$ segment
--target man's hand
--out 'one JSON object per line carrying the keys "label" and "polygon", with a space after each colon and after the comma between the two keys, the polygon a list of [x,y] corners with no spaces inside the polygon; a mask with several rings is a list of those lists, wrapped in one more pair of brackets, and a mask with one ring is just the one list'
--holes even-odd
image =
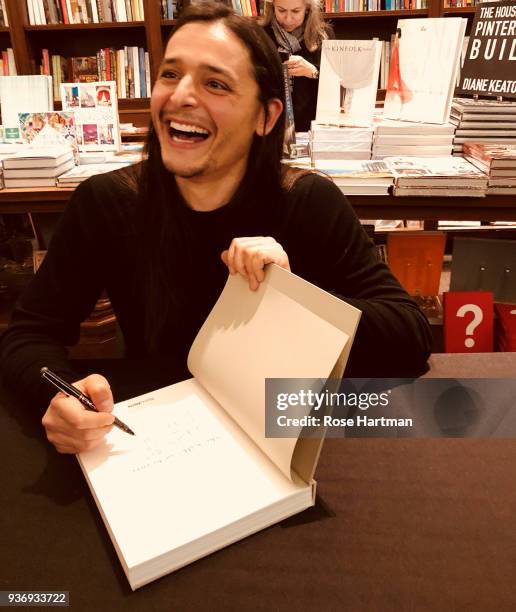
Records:
{"label": "man's hand", "polygon": [[108,381],[102,375],[94,374],[74,383],[82,392],[89,396],[99,411],[98,413],[86,410],[84,406],[75,398],[67,397],[64,393],[60,392],[54,396],[42,419],[42,423],[46,430],[47,437],[60,453],[76,453],[89,450],[100,444],[105,436],[113,428],[114,415],[110,414],[113,409],[113,398]]}
{"label": "man's hand", "polygon": [[311,78],[316,70],[316,67],[301,56],[293,55],[286,62],[288,68],[288,72],[289,76],[296,77],[306,77]]}
{"label": "man's hand", "polygon": [[254,291],[258,289],[259,285],[264,279],[264,266],[269,263],[274,263],[285,269],[290,271],[288,256],[279,243],[271,237],[255,236],[257,237],[243,237],[233,239],[229,248],[221,254],[221,258],[228,267],[231,275],[239,273],[248,279],[250,289]]}

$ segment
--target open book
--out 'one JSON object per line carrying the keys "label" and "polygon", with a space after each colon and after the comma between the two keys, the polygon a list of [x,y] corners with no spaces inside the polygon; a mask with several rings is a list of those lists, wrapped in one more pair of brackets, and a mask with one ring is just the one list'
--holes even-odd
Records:
{"label": "open book", "polygon": [[136,588],[315,504],[315,484],[313,477],[323,439],[265,438],[265,378],[322,378],[341,375],[348,356],[360,316],[360,311],[283,269],[271,264],[266,269],[266,278],[256,293],[249,290],[247,282],[240,275],[230,276],[223,291],[191,347],[187,362],[193,378],[116,405],[114,413],[136,432],[134,438],[114,428],[101,446],[77,456],[132,588]]}

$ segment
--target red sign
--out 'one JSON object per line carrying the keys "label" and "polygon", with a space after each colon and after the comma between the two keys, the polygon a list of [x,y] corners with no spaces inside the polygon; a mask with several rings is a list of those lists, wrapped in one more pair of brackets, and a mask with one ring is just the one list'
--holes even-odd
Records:
{"label": "red sign", "polygon": [[496,325],[497,350],[500,351],[516,352],[516,304],[505,304],[497,303],[495,306],[495,311],[497,316]]}
{"label": "red sign", "polygon": [[444,293],[444,343],[446,352],[457,353],[493,352],[493,292],[478,292],[450,292]]}

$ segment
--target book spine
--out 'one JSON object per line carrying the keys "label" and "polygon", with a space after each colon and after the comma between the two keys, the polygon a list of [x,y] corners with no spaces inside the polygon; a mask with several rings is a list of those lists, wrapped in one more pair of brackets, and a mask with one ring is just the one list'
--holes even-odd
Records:
{"label": "book spine", "polygon": [[8,48],[7,51],[7,56],[8,60],[7,64],[8,68],[8,74],[12,76],[16,76],[17,74],[16,64],[15,62],[14,53],[12,48]]}
{"label": "book spine", "polygon": [[5,0],[1,0],[2,10],[3,8],[4,23],[5,27],[9,27],[8,13],[6,7]]}
{"label": "book spine", "polygon": [[151,85],[150,64],[150,60],[149,53],[145,51],[145,58],[144,56],[145,64],[145,73],[146,87],[146,91],[147,97],[150,97],[151,93]]}
{"label": "book spine", "polygon": [[2,69],[1,74],[4,76],[9,76],[9,64],[7,51],[3,51],[1,52],[2,58]]}
{"label": "book spine", "polygon": [[145,72],[145,50],[141,47],[139,47],[138,50],[139,78],[140,80],[140,97],[143,98],[147,97],[146,87]]}
{"label": "book spine", "polygon": [[131,48],[132,52],[133,82],[134,80],[133,97],[135,98],[141,98],[140,83],[139,58],[138,51],[138,47],[134,46]]}
{"label": "book spine", "polygon": [[49,53],[48,49],[42,49],[42,74],[49,76],[51,74],[50,69],[50,64]]}
{"label": "book spine", "polygon": [[27,8],[29,24],[32,25],[36,25],[35,17],[33,3],[32,5],[33,0],[26,0],[27,4]]}

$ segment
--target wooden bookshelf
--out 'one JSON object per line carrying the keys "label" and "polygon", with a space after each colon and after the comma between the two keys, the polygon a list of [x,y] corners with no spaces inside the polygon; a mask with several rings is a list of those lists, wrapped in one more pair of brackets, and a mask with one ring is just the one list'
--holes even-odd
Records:
{"label": "wooden bookshelf", "polygon": [[[10,45],[12,46],[19,74],[32,74],[40,58],[41,48],[48,48],[52,52],[70,56],[91,54],[93,49],[130,45],[143,46],[149,53],[152,84],[155,79],[163,51],[165,41],[176,20],[164,20],[161,16],[161,4],[159,0],[143,0],[145,20],[141,21],[88,24],[31,25],[29,21],[26,0],[5,0],[10,24],[10,28],[0,28],[0,33],[10,34]],[[445,8],[442,0],[429,0],[428,9],[415,9],[330,13],[325,13],[324,18],[332,23],[337,35],[343,38],[354,38],[378,36],[387,40],[394,31],[396,21],[400,18],[435,17],[458,14],[468,16],[474,13],[476,7],[452,8]]]}

